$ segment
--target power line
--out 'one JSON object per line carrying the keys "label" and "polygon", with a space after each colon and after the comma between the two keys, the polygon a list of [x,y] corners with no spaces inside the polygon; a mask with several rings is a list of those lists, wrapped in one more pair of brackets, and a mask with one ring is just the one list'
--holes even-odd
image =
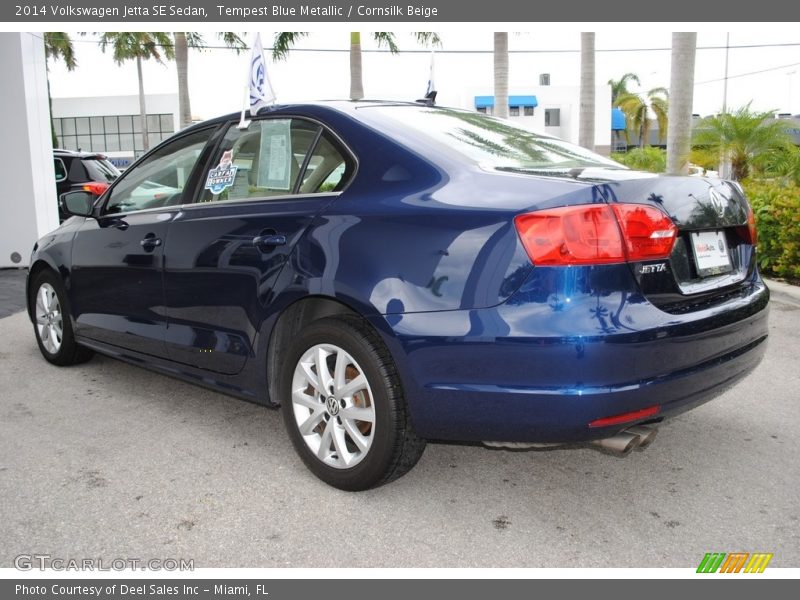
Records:
{"label": "power line", "polygon": [[[744,77],[787,68],[800,65],[800,62],[783,65],[750,72],[733,75],[728,76],[727,79],[731,79]],[[696,86],[705,84],[718,82],[725,81],[725,78],[718,78],[716,79],[708,80],[700,82],[695,83]]]}

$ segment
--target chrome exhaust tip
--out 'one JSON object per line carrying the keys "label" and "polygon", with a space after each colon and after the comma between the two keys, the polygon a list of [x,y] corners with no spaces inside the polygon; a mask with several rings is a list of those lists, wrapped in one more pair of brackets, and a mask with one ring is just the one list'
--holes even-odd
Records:
{"label": "chrome exhaust tip", "polygon": [[635,449],[640,451],[645,449],[653,443],[658,432],[657,428],[641,425],[626,429],[627,432],[640,436],[640,443]]}
{"label": "chrome exhaust tip", "polygon": [[630,430],[625,430],[611,437],[591,441],[590,443],[594,446],[616,456],[626,456],[641,444],[642,440],[641,436],[635,433],[631,433]]}

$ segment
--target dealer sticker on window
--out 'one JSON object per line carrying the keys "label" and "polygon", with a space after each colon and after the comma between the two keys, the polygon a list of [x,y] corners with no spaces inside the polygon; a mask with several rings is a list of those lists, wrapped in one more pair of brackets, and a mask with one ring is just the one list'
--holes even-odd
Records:
{"label": "dealer sticker on window", "polygon": [[700,232],[690,234],[693,252],[696,262],[698,273],[701,277],[729,272],[732,268],[728,252],[728,248],[724,232],[720,231],[712,231],[708,232]]}
{"label": "dealer sticker on window", "polygon": [[209,170],[205,185],[205,189],[209,189],[215,195],[219,194],[227,188],[233,185],[238,167],[232,164],[232,150],[228,150],[223,153],[218,166]]}

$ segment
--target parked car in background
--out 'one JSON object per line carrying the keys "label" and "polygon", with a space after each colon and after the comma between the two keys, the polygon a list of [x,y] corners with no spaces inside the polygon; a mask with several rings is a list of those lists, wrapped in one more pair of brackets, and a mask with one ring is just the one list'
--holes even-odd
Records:
{"label": "parked car in background", "polygon": [[43,358],[59,366],[86,361],[95,351],[281,410],[290,439],[307,467],[325,482],[346,490],[362,490],[391,481],[414,467],[428,439],[470,441],[509,447],[587,442],[622,455],[651,443],[657,422],[711,400],[757,366],[766,349],[769,293],[757,270],[755,218],[739,186],[722,180],[639,173],[565,141],[531,132],[515,123],[467,111],[401,102],[341,102],[275,106],[240,126],[238,113],[191,126],[160,144],[117,179],[98,201],[85,190],[62,194],[62,208],[74,217],[35,244],[27,282],[29,313]]}
{"label": "parked car in background", "polygon": [[[67,192],[77,190],[89,192],[98,198],[119,176],[120,172],[103,154],[78,152],[59,149],[53,151],[57,191],[59,196]],[[59,207],[59,217],[62,222],[68,216]]]}

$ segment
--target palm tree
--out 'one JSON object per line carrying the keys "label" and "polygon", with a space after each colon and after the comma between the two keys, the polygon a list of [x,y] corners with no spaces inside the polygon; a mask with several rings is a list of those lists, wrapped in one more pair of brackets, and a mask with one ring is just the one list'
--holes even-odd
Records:
{"label": "palm tree", "polygon": [[494,32],[494,108],[493,115],[502,118],[508,118],[509,114],[508,99],[509,77],[508,40],[508,32]]}
{"label": "palm tree", "polygon": [[581,69],[580,92],[579,135],[579,145],[590,150],[594,150],[595,136],[595,99],[596,95],[595,86],[595,32],[581,32]]}
{"label": "palm tree", "polygon": [[[173,32],[175,60],[178,78],[179,113],[181,128],[188,126],[192,121],[191,107],[188,86],[188,48],[204,48],[206,44],[201,34],[197,32]],[[245,43],[235,32],[221,32],[216,35],[227,47],[235,50],[237,54],[247,48]]]}
{"label": "palm tree", "polygon": [[701,146],[714,155],[728,157],[732,169],[731,178],[738,181],[749,176],[752,162],[765,154],[786,147],[790,142],[785,122],[779,120],[767,121],[773,116],[774,112],[752,112],[749,104],[735,111],[721,114],[704,119],[694,131],[693,145]]}
{"label": "palm tree", "polygon": [[169,60],[174,59],[174,50],[172,42],[168,34],[161,32],[115,32],[113,33],[103,33],[100,38],[100,46],[103,53],[110,45],[112,48],[114,61],[120,65],[129,60],[135,60],[137,68],[143,145],[143,150],[147,151],[149,147],[147,124],[147,118],[142,69],[142,60],[154,59],[163,65],[163,57]]}
{"label": "palm tree", "polygon": [[[361,32],[351,32],[350,37],[350,100],[358,100],[364,98],[363,85]],[[299,39],[308,35],[308,32],[278,32],[273,42],[273,60],[280,60],[286,58],[289,52]],[[372,37],[379,47],[387,47],[393,55],[399,52],[394,33],[388,32],[373,32]],[[441,40],[436,32],[414,32],[417,41],[424,45],[441,46]]]}
{"label": "palm tree", "polygon": [[[648,136],[650,128],[650,112],[652,112],[659,127],[659,141],[663,140],[663,136],[667,129],[668,117],[668,90],[662,87],[657,87],[648,91],[643,95],[628,93],[619,96],[614,104],[625,113],[628,123],[629,129],[637,131],[639,139],[639,146],[643,147],[648,144]],[[626,130],[626,139],[629,132]]]}
{"label": "palm tree", "polygon": [[767,177],[776,177],[788,181],[793,181],[796,185],[800,186],[800,148],[792,144],[788,144],[784,147],[778,148],[758,156],[754,162],[760,173]]}
{"label": "palm tree", "polygon": [[612,105],[616,106],[616,101],[618,97],[629,94],[628,85],[629,82],[634,82],[638,85],[640,85],[640,81],[637,75],[633,73],[626,73],[618,80],[610,79],[607,84],[611,86],[612,94]]}
{"label": "palm tree", "polygon": [[[44,42],[46,59],[63,60],[68,71],[73,71],[77,66],[72,40],[68,34],[64,32],[45,32],[43,36]],[[51,134],[53,147],[57,148],[59,144],[52,118],[52,100],[50,92],[49,75],[49,64],[47,64],[47,69],[48,75],[47,82],[48,104],[51,116]]]}
{"label": "palm tree", "polygon": [[671,93],[668,111],[667,152],[667,173],[677,175],[688,175],[688,157],[691,147],[691,134],[696,42],[697,36],[696,32],[673,32],[672,37],[672,47],[670,89]]}

